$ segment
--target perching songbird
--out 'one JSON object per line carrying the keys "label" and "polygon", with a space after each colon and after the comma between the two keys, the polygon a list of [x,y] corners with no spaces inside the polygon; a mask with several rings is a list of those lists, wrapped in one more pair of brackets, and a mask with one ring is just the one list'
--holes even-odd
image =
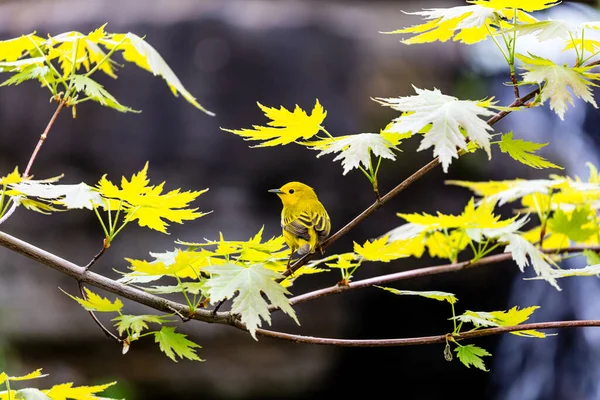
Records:
{"label": "perching songbird", "polygon": [[276,193],[280,198],[283,204],[281,216],[281,223],[284,239],[291,250],[290,257],[288,260],[288,269],[292,255],[296,250],[300,256],[310,253],[314,253],[317,247],[328,237],[331,227],[330,219],[324,207],[318,198],[314,190],[308,185],[298,182],[290,182],[278,189],[272,189],[268,192]]}

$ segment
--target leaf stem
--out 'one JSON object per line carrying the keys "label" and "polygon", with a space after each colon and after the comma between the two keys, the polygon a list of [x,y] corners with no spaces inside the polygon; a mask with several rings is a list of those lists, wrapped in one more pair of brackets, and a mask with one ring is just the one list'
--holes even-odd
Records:
{"label": "leaf stem", "polygon": [[7,376],[7,378],[5,382],[7,390],[8,396],[8,400],[12,400],[12,397],[10,383],[10,378],[9,380]]}
{"label": "leaf stem", "polygon": [[506,55],[502,47],[495,37],[490,28],[488,24],[486,22],[486,27],[490,35],[490,36],[502,54],[502,55],[508,64],[510,65],[509,57]]}
{"label": "leaf stem", "polygon": [[107,229],[95,203],[93,203],[92,206],[98,219],[100,222],[105,235],[105,238],[109,239],[110,237],[109,231]]}
{"label": "leaf stem", "polygon": [[99,69],[102,64],[107,61],[118,48],[127,38],[127,36],[124,36],[122,40],[105,55],[102,60],[98,63],[89,71],[85,74],[86,78],[90,76]]}
{"label": "leaf stem", "polygon": [[[57,78],[62,78],[63,75],[60,73],[58,71],[51,61],[46,58],[48,57],[44,57],[46,63],[55,74]],[[28,38],[34,45],[40,54],[41,55],[45,55],[45,54],[35,41],[29,36],[27,36]],[[59,82],[62,83],[66,91],[69,88],[64,80],[60,80]],[[56,86],[54,89],[53,95],[57,95],[56,90]]]}
{"label": "leaf stem", "polygon": [[176,273],[175,275],[174,275],[183,294],[187,303],[189,308],[189,312],[192,313],[196,310],[195,309],[187,294],[187,292],[182,282]]}
{"label": "leaf stem", "polygon": [[455,310],[454,303],[450,302],[452,312],[453,330],[453,334],[457,334],[457,327]]}

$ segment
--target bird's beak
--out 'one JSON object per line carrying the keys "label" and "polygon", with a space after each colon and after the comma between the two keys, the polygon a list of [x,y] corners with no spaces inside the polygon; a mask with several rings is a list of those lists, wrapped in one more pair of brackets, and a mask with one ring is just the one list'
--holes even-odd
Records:
{"label": "bird's beak", "polygon": [[279,194],[284,193],[280,190],[282,189],[271,189],[267,191],[271,193]]}

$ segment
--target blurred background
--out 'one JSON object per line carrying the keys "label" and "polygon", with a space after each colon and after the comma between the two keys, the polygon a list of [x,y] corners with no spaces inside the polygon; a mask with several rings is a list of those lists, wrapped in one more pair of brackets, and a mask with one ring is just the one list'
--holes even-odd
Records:
{"label": "blurred background", "polygon": [[[167,188],[211,189],[196,202],[200,210],[214,213],[186,225],[170,225],[170,236],[133,226],[124,231],[94,269],[115,279],[128,266],[124,258],[150,259],[148,252],[173,251],[175,240],[198,241],[207,238],[247,239],[264,225],[266,237],[279,234],[280,201],[266,190],[295,179],[313,186],[329,211],[335,231],[374,201],[367,179],[356,169],[343,177],[340,164],[299,146],[249,150],[248,143],[218,128],[245,128],[266,122],[256,104],[311,109],[317,97],[328,112],[325,127],[335,135],[378,131],[398,114],[373,102],[370,97],[395,97],[413,94],[412,85],[471,100],[494,96],[505,106],[513,100],[507,68],[491,42],[468,46],[453,42],[408,46],[399,43],[401,36],[379,34],[418,23],[421,19],[400,12],[466,4],[450,1],[121,0],[79,1],[4,0],[0,2],[0,40],[35,31],[41,36],[75,30],[87,33],[108,21],[107,32],[135,32],[155,47],[198,101],[217,115],[211,118],[172,94],[162,80],[130,64],[120,70],[118,81],[97,75],[103,85],[124,105],[143,110],[142,114],[123,114],[88,102],[78,108],[76,120],[64,112],[54,126],[32,170],[37,179],[65,173],[64,183],[95,182],[105,173],[114,181],[140,170],[148,159],[151,182],[167,181]],[[35,383],[46,386],[67,381],[80,385],[119,381],[110,394],[134,400],[175,399],[310,399],[370,393],[374,397],[389,393],[407,399],[438,398],[455,392],[465,399],[600,399],[600,329],[564,330],[542,341],[509,335],[473,341],[494,355],[486,360],[489,373],[444,360],[442,345],[374,349],[345,349],[294,344],[250,336],[232,328],[192,322],[178,328],[204,347],[198,353],[207,362],[171,362],[150,339],[137,341],[124,357],[118,344],[106,338],[86,313],[58,289],[77,293],[76,281],[4,249],[0,249],[0,369],[16,375],[42,367],[51,376]],[[302,328],[280,313],[274,316],[274,330],[335,338],[396,338],[440,334],[452,330],[447,304],[420,298],[396,297],[374,288],[321,299],[296,307]],[[600,318],[600,286],[595,279],[572,278],[561,281],[562,293],[542,281],[525,281],[513,262],[456,273],[404,281],[392,286],[402,289],[450,291],[458,296],[457,313],[468,309],[487,311],[541,305],[531,321]],[[387,204],[332,247],[329,253],[351,251],[352,241],[363,242],[401,224],[396,212],[460,212],[470,197],[469,191],[442,184],[447,179],[485,180],[544,177],[558,170],[533,171],[496,151],[490,163],[482,152],[455,160],[446,176],[437,168]],[[495,127],[499,133],[515,129],[515,137],[550,143],[541,154],[565,168],[565,173],[587,179],[586,160],[598,165],[598,110],[577,100],[562,122],[546,107],[512,114]],[[18,210],[1,230],[76,263],[85,265],[102,246],[102,231],[92,213],[81,211],[45,216]],[[47,93],[33,82],[0,89],[0,176],[24,166],[54,109]],[[408,140],[395,162],[382,163],[380,189],[385,192],[433,158],[431,149],[417,154],[418,140]],[[567,2],[537,17],[578,21],[600,20],[594,3]],[[445,262],[427,258],[365,265],[356,272],[356,279]],[[295,294],[337,283],[337,271],[299,279],[290,291]],[[536,54],[561,60],[560,47],[536,45]],[[127,312],[149,313],[153,311],[126,301]]]}

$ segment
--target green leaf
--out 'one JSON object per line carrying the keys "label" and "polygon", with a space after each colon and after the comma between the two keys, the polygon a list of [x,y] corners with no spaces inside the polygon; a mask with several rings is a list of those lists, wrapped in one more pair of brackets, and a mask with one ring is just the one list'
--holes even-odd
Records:
{"label": "green leaf", "polygon": [[[214,275],[204,283],[210,299],[213,304],[225,299],[233,299],[231,313],[241,315],[241,320],[256,341],[256,328],[262,325],[261,318],[271,325],[271,319],[267,301],[262,297],[263,292],[271,303],[278,307],[292,318],[299,326],[299,322],[294,311],[285,295],[289,293],[287,289],[275,281],[281,275],[258,264],[247,267],[233,264],[226,264],[202,269]],[[233,298],[236,292],[237,296]]]}
{"label": "green leaf", "polygon": [[596,252],[590,250],[586,250],[582,253],[587,259],[587,265],[592,266],[600,264],[600,255]]}
{"label": "green leaf", "polygon": [[489,352],[484,349],[474,345],[463,345],[465,346],[460,346],[455,349],[455,353],[456,352],[460,361],[468,368],[472,365],[477,368],[487,372],[488,371],[485,367],[485,365],[481,357],[488,356],[492,356]]}
{"label": "green leaf", "polygon": [[117,298],[112,303],[108,298],[103,298],[84,287],[84,290],[86,293],[87,300],[77,297],[71,295],[61,289],[62,292],[66,294],[81,305],[88,311],[105,312],[117,312],[121,310],[124,306],[121,300]]}
{"label": "green leaf", "polygon": [[440,301],[446,301],[451,304],[455,304],[458,300],[454,294],[446,292],[438,291],[420,291],[400,290],[388,287],[374,286],[379,288],[390,292],[397,295],[415,295]]}
{"label": "green leaf", "polygon": [[128,328],[131,332],[132,336],[138,336],[143,330],[148,329],[147,323],[153,323],[162,324],[166,322],[174,322],[166,316],[150,315],[120,315],[112,319],[112,321],[116,321],[115,326],[121,336]]}
{"label": "green leaf", "polygon": [[2,86],[17,85],[25,81],[35,79],[39,79],[43,82],[43,78],[50,74],[50,69],[45,65],[39,65],[35,64],[33,65],[28,65],[21,71],[0,84]]}
{"label": "green leaf", "polygon": [[201,348],[201,346],[187,339],[185,334],[176,333],[174,327],[163,326],[160,331],[154,332],[155,338],[155,342],[159,344],[160,350],[164,352],[169,358],[176,362],[177,362],[176,355],[180,357],[181,359],[186,358],[190,360],[200,361],[204,361],[197,356],[195,348]]}
{"label": "green leaf", "polygon": [[502,135],[502,137],[499,146],[502,152],[507,154],[514,159],[526,165],[536,169],[553,168],[563,169],[563,168],[544,159],[543,157],[533,154],[536,151],[546,146],[548,143],[543,144],[525,141],[522,139],[513,139],[513,131]]}
{"label": "green leaf", "polygon": [[558,233],[566,235],[570,239],[576,242],[582,242],[586,240],[591,236],[596,233],[597,229],[591,227],[585,228],[582,226],[589,225],[590,208],[586,207],[578,207],[570,214],[570,218],[566,213],[559,209],[554,212],[553,217],[548,222],[548,226],[553,233]]}
{"label": "green leaf", "polygon": [[107,91],[99,83],[84,75],[75,75],[71,77],[76,90],[84,92],[90,99],[99,103],[104,106],[114,109],[121,112],[130,112],[139,113],[140,111],[127,107],[121,104]]}

